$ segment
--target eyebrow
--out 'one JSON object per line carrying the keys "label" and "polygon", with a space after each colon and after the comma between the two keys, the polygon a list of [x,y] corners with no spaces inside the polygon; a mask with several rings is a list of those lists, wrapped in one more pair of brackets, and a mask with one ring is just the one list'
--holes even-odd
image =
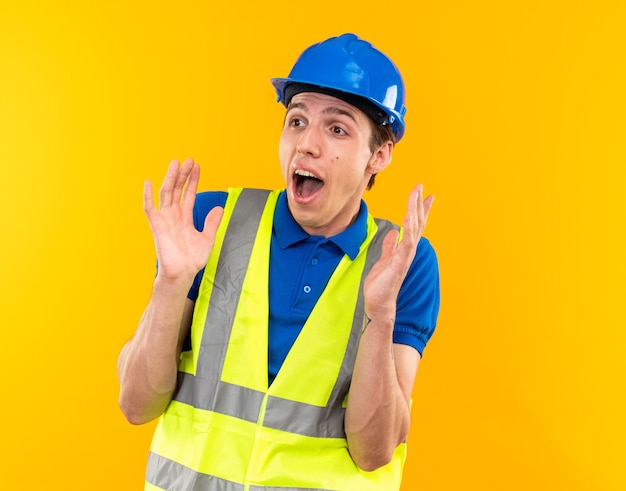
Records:
{"label": "eyebrow", "polygon": [[[335,106],[326,107],[322,112],[323,115],[333,114],[338,115],[343,115],[352,119],[358,126],[358,122],[355,117],[353,113],[344,109]],[[287,113],[288,112],[293,109],[301,109],[306,112],[308,108],[305,103],[299,102],[290,103],[287,109]]]}

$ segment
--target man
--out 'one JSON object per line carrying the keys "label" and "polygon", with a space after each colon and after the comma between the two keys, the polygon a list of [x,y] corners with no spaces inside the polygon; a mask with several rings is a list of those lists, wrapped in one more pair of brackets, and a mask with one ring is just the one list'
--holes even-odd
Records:
{"label": "man", "polygon": [[384,54],[351,33],[311,46],[299,57],[288,78],[271,80],[287,110],[278,152],[286,186],[281,192],[231,188],[228,193],[196,193],[200,168],[191,160],[171,163],[160,191],[160,208],[155,208],[150,182],[144,188],[144,207],[153,233],[159,266],[151,298],[133,338],[123,347],[118,364],[121,409],[131,423],[140,424],[161,416],[149,457],[145,489],[238,491],[243,490],[397,490],[400,484],[410,420],[411,391],[423,348],[434,330],[440,300],[436,254],[421,236],[434,198],[423,198],[421,184],[412,189],[401,235],[389,222],[372,219],[361,196],[390,162],[394,145],[404,134],[404,86],[397,68]]}

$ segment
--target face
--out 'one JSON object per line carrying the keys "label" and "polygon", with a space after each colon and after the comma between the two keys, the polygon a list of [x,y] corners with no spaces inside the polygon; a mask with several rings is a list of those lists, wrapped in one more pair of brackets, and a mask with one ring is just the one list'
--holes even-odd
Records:
{"label": "face", "polygon": [[286,184],[286,189],[290,211],[302,228],[309,234],[330,237],[343,231],[353,222],[359,211],[361,198],[371,175],[380,172],[390,161],[392,146],[391,141],[372,151],[369,144],[371,133],[370,121],[365,114],[353,106],[337,98],[324,94],[306,92],[295,95],[288,108],[280,140],[279,153],[281,168]]}

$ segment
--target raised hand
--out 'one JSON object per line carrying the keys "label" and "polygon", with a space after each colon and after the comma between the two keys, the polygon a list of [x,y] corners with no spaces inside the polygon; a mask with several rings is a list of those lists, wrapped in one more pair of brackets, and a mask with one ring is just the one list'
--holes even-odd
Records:
{"label": "raised hand", "polygon": [[144,210],[148,219],[154,240],[159,267],[159,277],[172,280],[193,278],[206,263],[213,247],[216,231],[223,214],[223,208],[216,207],[207,215],[202,232],[197,231],[193,222],[193,209],[201,168],[191,159],[187,159],[181,167],[178,160],[173,160],[170,164],[159,193],[159,208],[155,206],[151,181],[146,181],[144,185]]}
{"label": "raised hand", "polygon": [[411,192],[409,196],[408,207],[404,222],[402,240],[398,242],[398,231],[390,231],[384,239],[381,256],[366,278],[364,286],[365,310],[367,317],[371,319],[377,318],[386,320],[395,319],[396,304],[398,293],[415,255],[417,246],[427,222],[428,216],[434,199],[432,195],[424,199],[422,197],[423,186],[419,184]]}

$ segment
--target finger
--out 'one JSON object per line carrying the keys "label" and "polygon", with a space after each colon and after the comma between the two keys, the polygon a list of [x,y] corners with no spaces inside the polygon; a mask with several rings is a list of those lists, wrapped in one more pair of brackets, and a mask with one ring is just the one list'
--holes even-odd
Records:
{"label": "finger", "polygon": [[[413,190],[417,191],[417,195],[415,198],[416,209],[417,223],[416,231],[420,236],[423,231],[426,225],[431,207],[434,200],[434,196],[430,194],[427,198],[423,198],[423,185],[419,185]],[[413,200],[412,196],[410,199]]]}
{"label": "finger", "polygon": [[172,192],[172,204],[179,204],[181,199],[181,195],[190,175],[192,170],[195,166],[194,160],[190,159],[186,159],[181,167],[178,171]]}
{"label": "finger", "polygon": [[422,189],[422,185],[418,183],[412,190],[409,195],[407,210],[404,222],[404,227],[403,238],[408,237],[415,239],[419,233],[420,213],[421,213],[420,206],[421,202],[420,198]]}
{"label": "finger", "polygon": [[220,223],[223,216],[224,210],[222,207],[216,206],[208,213],[205,219],[202,233],[213,240],[214,240],[217,229]]}
{"label": "finger", "polygon": [[423,186],[419,184],[418,189],[416,206],[417,214],[417,233],[420,235],[424,227],[424,217],[423,194]]}
{"label": "finger", "polygon": [[154,218],[157,213],[154,202],[152,185],[150,181],[144,181],[143,202],[143,208],[148,220],[152,229]]}
{"label": "finger", "polygon": [[411,233],[404,232],[400,241],[398,242],[400,232],[396,230],[391,230],[386,236],[382,244],[381,261],[390,256],[393,265],[392,268],[397,271],[403,271],[405,275],[415,255],[416,245],[416,241]]}
{"label": "finger", "polygon": [[143,198],[143,207],[144,211],[148,214],[150,212],[154,209],[154,203],[152,185],[150,181],[146,180],[144,183]]}
{"label": "finger", "polygon": [[192,211],[194,206],[199,180],[200,172],[200,168],[197,164],[193,164],[189,175],[187,184],[183,192],[182,201],[182,207],[187,211]]}
{"label": "finger", "polygon": [[399,231],[394,229],[388,232],[384,237],[381,249],[381,256],[379,260],[383,260],[388,257],[394,252],[398,245]]}
{"label": "finger", "polygon": [[434,195],[429,195],[428,197],[424,199],[423,205],[424,209],[424,223],[426,223],[435,198]]}
{"label": "finger", "polygon": [[161,209],[168,206],[172,205],[172,190],[175,184],[180,164],[178,160],[172,160],[169,165],[167,172],[159,192],[159,205]]}
{"label": "finger", "polygon": [[418,212],[419,234],[421,235],[426,226],[431,207],[434,200],[434,196],[430,195],[423,199],[421,192],[418,199],[419,200],[418,207]]}

